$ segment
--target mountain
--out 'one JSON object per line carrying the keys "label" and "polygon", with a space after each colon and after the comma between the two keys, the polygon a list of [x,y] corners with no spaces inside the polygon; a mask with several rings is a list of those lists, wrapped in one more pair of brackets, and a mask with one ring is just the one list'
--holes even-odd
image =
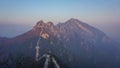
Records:
{"label": "mountain", "polygon": [[0,66],[2,67],[6,67],[6,64],[8,67],[15,68],[19,67],[26,68],[26,67],[33,68],[40,68],[39,64],[40,65],[44,64],[43,63],[40,59],[39,61],[34,60],[36,59],[36,49],[35,51],[37,44],[40,48],[39,53],[39,57],[41,57],[45,54],[48,53],[55,56],[56,60],[59,64],[61,68],[118,68],[120,67],[119,62],[120,64],[120,48],[119,44],[110,39],[106,34],[98,29],[91,26],[85,23],[80,21],[77,19],[71,18],[71,19],[63,23],[58,23],[60,24],[55,25],[51,22],[44,23],[42,20],[37,22],[35,26],[30,30],[27,32],[23,34],[7,40],[4,40],[4,42],[1,42],[0,47],[1,48],[0,53]]}

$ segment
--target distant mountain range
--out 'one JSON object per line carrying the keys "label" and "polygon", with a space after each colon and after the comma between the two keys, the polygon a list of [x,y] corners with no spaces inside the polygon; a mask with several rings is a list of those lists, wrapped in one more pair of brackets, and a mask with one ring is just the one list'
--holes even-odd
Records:
{"label": "distant mountain range", "polygon": [[15,68],[27,68],[25,67],[34,68],[40,68],[39,63],[40,61],[36,62],[35,60],[36,52],[35,48],[39,39],[39,44],[38,44],[40,48],[40,57],[45,54],[48,53],[49,53],[55,56],[59,62],[61,68],[119,68],[120,66],[120,45],[112,40],[103,32],[87,24],[82,22],[77,19],[71,18],[71,19],[67,21],[64,23],[60,23],[56,25],[55,25],[51,22],[44,23],[42,20],[37,22],[37,24],[29,31],[23,34],[10,39],[4,38],[0,38],[0,67],[3,67],[8,68],[6,67]]}

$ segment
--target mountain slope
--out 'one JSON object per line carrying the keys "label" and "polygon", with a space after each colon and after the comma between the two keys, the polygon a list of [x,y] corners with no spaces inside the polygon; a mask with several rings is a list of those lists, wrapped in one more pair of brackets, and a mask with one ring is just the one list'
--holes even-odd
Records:
{"label": "mountain slope", "polygon": [[[32,64],[35,62],[37,63],[35,60],[36,51],[35,49],[39,38],[40,40],[38,45],[40,46],[40,56],[44,55],[45,53],[49,53],[55,56],[59,60],[61,65],[59,66],[64,66],[61,68],[81,68],[79,67],[86,68],[91,68],[89,67],[96,68],[107,68],[105,67],[111,68],[120,67],[119,62],[120,64],[120,48],[119,44],[116,43],[111,40],[106,34],[99,30],[91,26],[76,19],[72,18],[71,19],[67,21],[64,23],[60,23],[56,25],[55,25],[51,22],[45,23],[42,21],[38,21],[36,25],[29,31],[23,34],[10,39],[4,41],[1,46],[4,45],[4,48],[7,55],[5,55],[9,57],[11,56],[13,58],[9,58],[9,62],[8,65],[12,64],[11,66],[14,68],[15,66],[13,59],[15,60],[16,60],[15,58],[19,56],[24,56],[28,57],[32,59],[29,63]],[[4,54],[1,55],[4,56]],[[1,60],[2,58],[2,57],[0,58]],[[20,65],[23,66],[25,65]],[[35,68],[37,68],[36,66]],[[34,65],[33,66],[34,68]]]}

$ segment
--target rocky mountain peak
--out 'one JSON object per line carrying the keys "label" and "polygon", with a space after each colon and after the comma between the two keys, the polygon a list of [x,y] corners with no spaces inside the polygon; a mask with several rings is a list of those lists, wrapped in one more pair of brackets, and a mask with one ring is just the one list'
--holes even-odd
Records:
{"label": "rocky mountain peak", "polygon": [[50,21],[46,23],[48,26],[54,26],[54,24]]}
{"label": "rocky mountain peak", "polygon": [[45,22],[41,20],[39,21],[38,21],[34,27],[35,28],[46,28],[54,26],[55,25],[51,22],[49,22],[45,23]]}
{"label": "rocky mountain peak", "polygon": [[75,23],[73,24],[77,23],[81,23],[82,22],[77,19],[73,18],[72,18],[67,21],[65,22],[68,23]]}
{"label": "rocky mountain peak", "polygon": [[[74,36],[75,33],[89,36],[90,37],[94,37],[99,34],[101,34],[99,33],[104,34],[100,32],[100,31],[85,23],[78,20],[79,19],[72,18],[70,19],[64,23],[60,23],[56,25],[55,25],[51,22],[50,21],[46,23],[45,22],[41,20],[37,22],[35,26],[33,28],[34,31],[38,33],[37,34],[41,35],[39,36],[44,36],[49,37],[47,36],[51,37],[50,36],[64,37],[62,36],[66,37],[70,34],[73,34]],[[43,34],[45,35],[42,35]]]}
{"label": "rocky mountain peak", "polygon": [[39,20],[33,28],[33,30],[39,30],[43,29],[46,25],[41,19],[40,22]]}
{"label": "rocky mountain peak", "polygon": [[41,20],[37,22],[35,26],[34,26],[32,30],[36,32],[42,37],[46,39],[50,36],[54,35],[56,30],[55,31],[55,26],[54,25],[51,21],[47,22],[47,23]]}

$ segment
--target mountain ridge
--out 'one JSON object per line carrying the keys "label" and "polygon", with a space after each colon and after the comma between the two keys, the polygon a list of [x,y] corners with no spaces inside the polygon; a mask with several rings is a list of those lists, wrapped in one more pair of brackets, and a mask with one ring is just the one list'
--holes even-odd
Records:
{"label": "mountain ridge", "polygon": [[[36,51],[35,50],[36,45],[40,46],[40,56],[44,55],[46,53],[51,53],[61,61],[66,66],[68,66],[68,68],[80,68],[80,67],[84,68],[88,68],[90,67],[95,68],[99,68],[99,67],[103,68],[107,67],[112,68],[118,66],[116,67],[120,67],[119,65],[120,59],[120,48],[119,44],[114,43],[106,34],[98,29],[91,26],[85,23],[80,21],[77,19],[72,18],[67,21],[63,23],[60,23],[55,25],[51,22],[48,22],[46,23],[41,20],[37,22],[35,26],[33,26],[33,28],[27,32],[21,35],[15,37],[3,42],[2,44],[6,50],[7,51],[5,51],[7,55],[12,54],[13,58],[16,57],[15,55],[19,56],[21,53],[30,57],[32,57],[33,61],[32,62],[34,61]],[[40,40],[39,44],[36,42],[39,40],[40,38]]]}

